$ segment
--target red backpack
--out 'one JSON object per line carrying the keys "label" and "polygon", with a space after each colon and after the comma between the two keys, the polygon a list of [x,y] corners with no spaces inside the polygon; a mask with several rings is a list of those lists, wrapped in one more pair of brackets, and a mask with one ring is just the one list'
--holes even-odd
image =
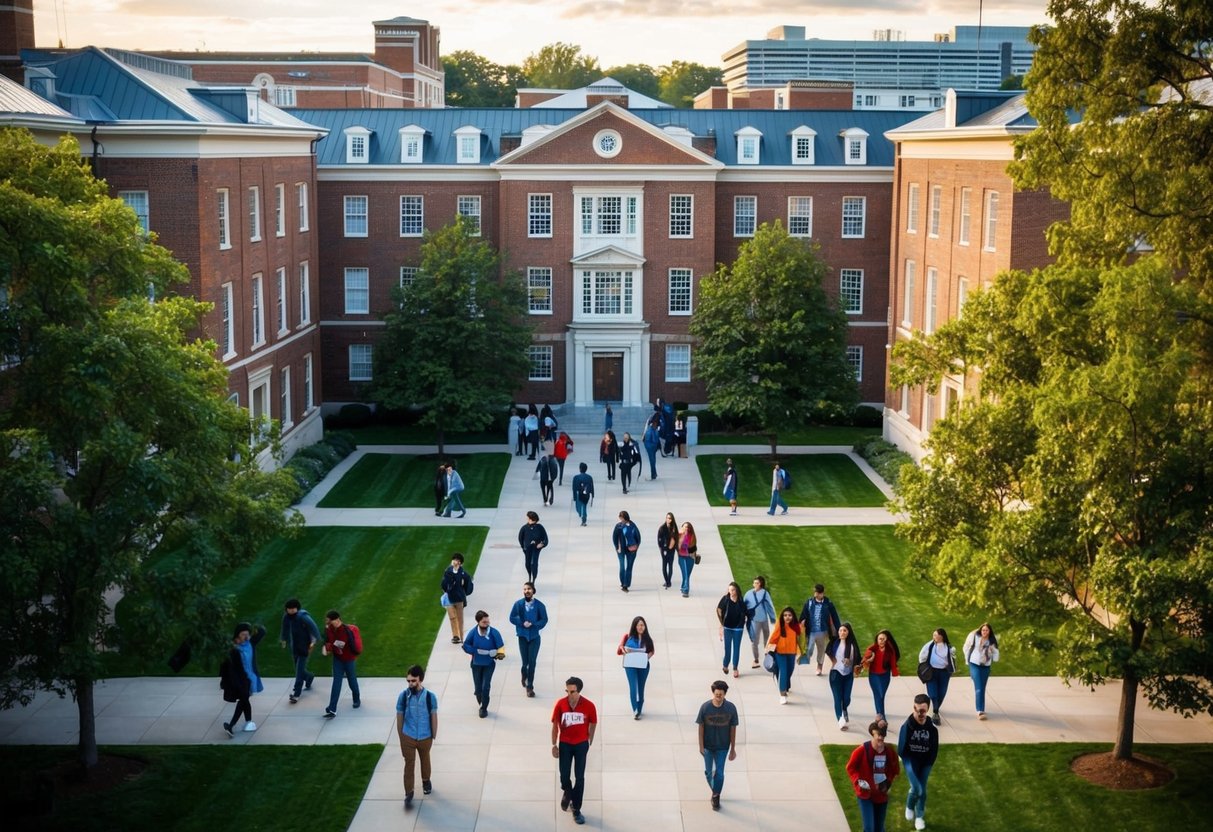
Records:
{"label": "red backpack", "polygon": [[363,644],[359,628],[355,625],[349,624],[345,625],[348,635],[346,649],[355,657],[360,655],[363,651]]}

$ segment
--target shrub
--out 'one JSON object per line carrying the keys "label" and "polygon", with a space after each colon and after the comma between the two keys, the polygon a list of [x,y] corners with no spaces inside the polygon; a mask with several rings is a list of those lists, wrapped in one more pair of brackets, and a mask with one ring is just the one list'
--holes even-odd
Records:
{"label": "shrub", "polygon": [[364,427],[372,422],[374,418],[374,413],[370,406],[358,403],[351,403],[343,406],[337,414],[326,417],[325,424],[326,429],[351,428]]}
{"label": "shrub", "polygon": [[881,409],[866,405],[861,405],[856,407],[852,416],[851,424],[856,427],[881,427],[883,422],[883,415]]}
{"label": "shrub", "polygon": [[325,434],[323,441],[335,449],[340,454],[340,458],[344,458],[354,451],[357,447],[356,441],[352,433],[345,431],[330,431]]}
{"label": "shrub", "polygon": [[908,464],[915,464],[913,458],[908,454],[900,450],[894,445],[882,439],[875,438],[865,442],[857,443],[854,447],[854,451],[868,462],[873,468],[893,489],[897,490],[902,466]]}
{"label": "shrub", "polygon": [[283,466],[293,476],[300,487],[300,492],[295,502],[297,502],[327,475],[341,460],[345,458],[357,447],[352,435],[344,432],[331,432],[326,434],[322,441],[301,449]]}

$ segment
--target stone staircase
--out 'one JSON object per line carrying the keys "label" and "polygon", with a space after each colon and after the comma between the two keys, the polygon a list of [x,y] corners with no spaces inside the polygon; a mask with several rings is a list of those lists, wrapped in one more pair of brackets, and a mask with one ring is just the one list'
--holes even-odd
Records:
{"label": "stone staircase", "polygon": [[[602,405],[588,406],[565,405],[552,408],[560,429],[576,439],[600,438],[604,432],[605,409]],[[622,437],[623,432],[630,432],[638,442],[642,436],[644,425],[653,412],[652,406],[634,407],[612,405],[613,417],[613,429],[618,437]]]}

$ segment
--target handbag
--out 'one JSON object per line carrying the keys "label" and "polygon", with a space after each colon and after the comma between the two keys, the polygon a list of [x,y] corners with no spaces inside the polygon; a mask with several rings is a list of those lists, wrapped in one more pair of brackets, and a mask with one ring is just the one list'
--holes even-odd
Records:
{"label": "handbag", "polygon": [[924,684],[931,681],[933,679],[934,669],[929,660],[919,662],[917,669],[917,676]]}
{"label": "handbag", "polygon": [[695,564],[698,565],[701,563],[701,556],[697,552],[692,555]]}
{"label": "handbag", "polygon": [[772,674],[776,673],[776,663],[774,651],[768,651],[765,655],[762,662],[763,669]]}
{"label": "handbag", "polygon": [[443,592],[440,597],[440,603],[442,607],[447,608],[452,605],[449,599],[448,593]]}

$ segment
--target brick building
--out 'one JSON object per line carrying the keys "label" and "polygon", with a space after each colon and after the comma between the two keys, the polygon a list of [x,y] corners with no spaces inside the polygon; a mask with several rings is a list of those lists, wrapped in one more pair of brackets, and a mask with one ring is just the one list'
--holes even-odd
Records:
{"label": "brick building", "polygon": [[[1042,191],[1016,191],[1006,168],[1013,157],[1013,138],[1033,130],[1037,124],[1028,113],[1021,93],[960,93],[948,90],[944,108],[884,134],[897,148],[893,187],[895,218],[888,273],[892,276],[889,345],[921,336],[960,316],[968,293],[988,286],[1000,272],[1008,269],[1029,270],[1051,263],[1044,232],[1053,222],[1068,218],[1068,207]],[[934,423],[973,390],[977,379],[956,374],[945,377],[937,395],[920,388],[889,388],[885,394],[884,437],[919,459],[923,454],[922,444]]]}

